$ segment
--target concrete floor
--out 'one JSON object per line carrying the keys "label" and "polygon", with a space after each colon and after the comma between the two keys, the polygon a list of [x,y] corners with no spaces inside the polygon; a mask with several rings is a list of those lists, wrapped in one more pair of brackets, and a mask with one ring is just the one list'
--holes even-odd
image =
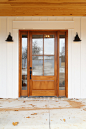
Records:
{"label": "concrete floor", "polygon": [[[38,129],[86,129],[86,99],[74,99],[60,98],[60,99],[52,97],[53,98],[45,97],[43,98],[41,97],[37,98],[28,98],[10,99],[0,99],[0,129]],[[18,122],[17,124],[14,122]]]}

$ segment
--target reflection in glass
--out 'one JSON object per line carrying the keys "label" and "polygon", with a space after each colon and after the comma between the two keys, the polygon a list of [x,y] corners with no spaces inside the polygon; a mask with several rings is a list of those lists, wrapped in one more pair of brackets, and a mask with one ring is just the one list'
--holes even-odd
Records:
{"label": "reflection in glass", "polygon": [[39,55],[43,54],[43,35],[32,35],[32,55]]}
{"label": "reflection in glass", "polygon": [[65,35],[60,35],[59,42],[59,90],[65,90]]}
{"label": "reflection in glass", "polygon": [[54,55],[54,38],[55,40],[54,35],[44,35],[44,54],[47,55]]}
{"label": "reflection in glass", "polygon": [[22,35],[22,90],[27,90],[27,35]]}
{"label": "reflection in glass", "polygon": [[44,56],[44,74],[45,76],[50,75],[54,75],[54,56]]}
{"label": "reflection in glass", "polygon": [[43,75],[43,56],[32,56],[32,75]]}

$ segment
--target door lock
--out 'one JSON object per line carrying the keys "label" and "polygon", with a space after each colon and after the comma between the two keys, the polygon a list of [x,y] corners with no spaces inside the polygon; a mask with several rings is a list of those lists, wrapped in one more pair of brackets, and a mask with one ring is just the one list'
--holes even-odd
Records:
{"label": "door lock", "polygon": [[30,67],[30,78],[31,80],[32,68],[32,67]]}

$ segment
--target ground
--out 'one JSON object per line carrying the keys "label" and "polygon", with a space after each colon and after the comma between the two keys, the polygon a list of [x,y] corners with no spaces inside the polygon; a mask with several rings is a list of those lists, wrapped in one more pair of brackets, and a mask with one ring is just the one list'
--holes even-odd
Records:
{"label": "ground", "polygon": [[10,99],[0,99],[0,129],[38,129],[86,129],[86,99],[69,99],[65,98],[45,97],[36,97],[34,98],[28,98]]}

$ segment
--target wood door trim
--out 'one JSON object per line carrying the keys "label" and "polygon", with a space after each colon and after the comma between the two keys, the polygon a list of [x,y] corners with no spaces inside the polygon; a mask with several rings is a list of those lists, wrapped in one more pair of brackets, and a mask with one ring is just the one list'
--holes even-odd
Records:
{"label": "wood door trim", "polygon": [[62,29],[64,30],[59,30],[59,29],[57,30],[53,29],[55,30],[51,29],[53,30],[45,30],[41,29],[39,30],[35,29],[33,30],[31,29],[27,30],[29,29],[25,30],[24,29],[22,30],[23,29],[19,30],[21,31],[25,32],[23,31],[35,32],[67,32],[69,30],[65,29],[66,30]]}
{"label": "wood door trim", "polygon": [[21,95],[21,31],[19,29],[19,98]]}
{"label": "wood door trim", "polygon": [[37,35],[37,31],[39,34],[41,31],[42,35],[43,33],[45,34],[49,33],[47,34],[51,33],[52,34],[57,33],[56,36],[57,37],[55,42],[57,42],[56,47],[57,54],[56,55],[57,68],[56,72],[57,70],[56,79],[57,77],[56,81],[56,85],[57,97],[59,96],[59,56],[57,56],[59,53],[59,34],[64,34],[64,31],[66,35],[65,42],[66,46],[65,47],[65,53],[66,51],[65,56],[65,70],[66,68],[65,73],[65,94],[67,98],[68,96],[68,30],[19,30],[19,98],[21,95],[21,77],[22,79],[21,74],[21,47],[22,49],[21,42],[21,33],[28,32],[28,42],[27,46],[30,48],[28,51],[28,55],[29,55],[27,59],[27,63],[28,63],[27,66],[28,73],[27,71],[28,75],[27,73],[28,78],[27,83],[28,83],[27,86],[28,98],[30,94],[31,96],[31,90],[29,89],[30,87],[29,83],[30,81],[29,77],[30,78],[29,72],[31,71],[29,70],[30,66],[28,64],[30,64],[31,60],[31,58],[28,58],[32,56],[30,52],[29,54],[29,51],[30,49],[31,51],[31,43],[30,45],[31,41],[30,42],[31,38],[31,34],[33,31],[34,35],[36,33]]}
{"label": "wood door trim", "polygon": [[67,98],[68,96],[68,31],[66,31],[65,40],[65,89],[66,93],[65,94]]}
{"label": "wood door trim", "polygon": [[[32,32],[30,32],[30,67],[32,67]],[[29,95],[32,96],[32,80],[30,78],[30,90]],[[32,74],[31,77],[32,79]]]}
{"label": "wood door trim", "polygon": [[59,32],[57,32],[57,98],[59,95]]}
{"label": "wood door trim", "polygon": [[29,98],[30,86],[30,82],[29,84],[30,78],[30,73],[29,75],[30,71],[30,37],[29,32],[28,30],[28,35],[27,48],[27,93]]}
{"label": "wood door trim", "polygon": [[[57,97],[60,96],[63,93],[64,93],[62,89],[62,93],[61,90],[59,90],[59,36],[61,34],[64,35],[65,34],[65,96],[68,97],[68,30],[65,31],[63,32],[60,32],[59,31],[57,32],[57,91],[59,91],[59,92],[57,92],[58,94],[57,95]],[[65,33],[64,33],[65,32]],[[61,94],[60,94],[61,93]]]}
{"label": "wood door trim", "polygon": [[[23,89],[24,93],[21,92],[22,80],[22,69],[21,71],[22,67],[22,34],[27,34],[28,37],[28,31],[22,31],[22,33],[19,29],[19,96],[18,94],[19,98],[22,94],[26,95],[25,90],[24,91]],[[28,45],[28,42],[27,43]],[[27,62],[28,64],[28,61]],[[28,88],[28,85],[27,86]]]}
{"label": "wood door trim", "polygon": [[57,32],[55,32],[55,36],[54,47],[54,70],[55,82],[55,94],[57,97],[57,91],[58,93],[57,89],[57,85],[56,87],[57,82],[57,78],[56,80],[57,76],[57,46],[56,48],[57,44],[57,41],[56,43],[57,40],[56,41],[57,38]]}

